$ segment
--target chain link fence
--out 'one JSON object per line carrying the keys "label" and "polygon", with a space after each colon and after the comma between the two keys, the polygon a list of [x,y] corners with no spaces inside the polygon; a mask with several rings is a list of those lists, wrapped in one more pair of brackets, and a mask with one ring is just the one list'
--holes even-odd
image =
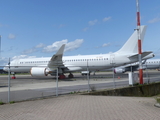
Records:
{"label": "chain link fence", "polygon": [[[7,102],[14,101],[32,100],[40,98],[50,97],[54,97],[60,95],[69,94],[73,94],[78,93],[87,92],[105,89],[115,89],[117,88],[129,86],[129,82],[128,73],[122,74],[116,74],[112,71],[102,71],[100,72],[90,73],[90,76],[89,74],[83,75],[82,76],[80,72],[77,72],[73,73],[74,77],[72,78],[58,79],[58,81],[57,82],[56,76],[36,77],[32,77],[29,73],[22,73],[16,74],[15,79],[12,79],[12,74],[10,77],[10,88],[8,83],[9,79],[8,73],[2,72],[1,71],[0,80],[0,101],[7,103]],[[160,82],[160,71],[156,70],[149,70],[147,69],[143,71],[143,73],[144,83],[147,84],[155,82]],[[64,75],[68,76],[68,73]],[[137,81],[138,83],[138,79],[137,77]],[[134,72],[137,73],[138,75],[138,72]]]}

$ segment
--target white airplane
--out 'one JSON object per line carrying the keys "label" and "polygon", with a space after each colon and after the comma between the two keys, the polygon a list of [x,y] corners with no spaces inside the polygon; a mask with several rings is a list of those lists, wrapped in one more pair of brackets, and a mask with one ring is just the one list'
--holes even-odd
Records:
{"label": "white airplane", "polygon": [[[124,65],[138,61],[138,45],[137,43],[138,39],[137,30],[134,31],[134,32],[124,45],[123,45],[121,49],[116,52],[107,54],[89,55],[68,56],[63,56],[63,53],[65,45],[62,45],[61,47],[56,54],[51,57],[40,58],[24,59],[18,59],[11,61],[9,65],[7,65],[2,69],[7,72],[10,65],[10,71],[15,74],[17,72],[30,72],[32,76],[47,76],[48,74],[52,75],[56,75],[57,68],[58,70],[59,78],[61,79],[65,78],[64,72],[65,73],[71,73],[67,76],[71,78],[74,76],[71,72],[78,71],[93,71],[111,68],[114,66],[115,67]],[[140,28],[141,40],[143,41],[146,29],[146,26],[141,26]],[[151,53],[153,52],[149,51],[147,52],[143,52],[142,55],[142,59]],[[149,58],[144,58],[147,59]]]}
{"label": "white airplane", "polygon": [[[139,69],[139,63],[137,62],[135,63],[129,64],[125,66],[116,67],[114,70],[114,73],[119,74],[124,73],[128,71],[132,71],[132,72],[140,70]],[[150,60],[146,60],[142,62],[143,68],[143,70],[148,69],[155,69],[160,70],[160,59],[152,59]]]}

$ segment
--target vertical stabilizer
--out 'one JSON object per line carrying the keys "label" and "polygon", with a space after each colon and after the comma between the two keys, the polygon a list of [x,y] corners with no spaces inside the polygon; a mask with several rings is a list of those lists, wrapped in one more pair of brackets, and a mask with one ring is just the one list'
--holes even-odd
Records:
{"label": "vertical stabilizer", "polygon": [[[138,33],[136,29],[134,32],[124,45],[123,45],[121,49],[116,52],[118,53],[138,53]],[[143,44],[144,37],[146,30],[147,26],[140,26],[140,35],[142,43]]]}

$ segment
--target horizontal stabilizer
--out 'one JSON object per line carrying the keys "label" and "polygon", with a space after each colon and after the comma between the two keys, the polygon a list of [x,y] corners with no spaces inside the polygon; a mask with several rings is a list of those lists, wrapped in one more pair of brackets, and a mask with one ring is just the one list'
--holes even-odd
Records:
{"label": "horizontal stabilizer", "polygon": [[[143,52],[142,55],[142,59],[152,53],[153,54],[153,52],[151,51],[145,51],[147,52]],[[153,57],[154,57],[155,56],[153,56]]]}
{"label": "horizontal stabilizer", "polygon": [[[143,61],[143,58],[152,53],[154,52],[149,51],[147,52],[143,52],[141,56],[142,58]],[[138,55],[140,54],[137,54],[133,55],[128,57],[128,58],[133,60],[137,59],[138,61]],[[154,57],[154,56],[153,55],[153,57]]]}

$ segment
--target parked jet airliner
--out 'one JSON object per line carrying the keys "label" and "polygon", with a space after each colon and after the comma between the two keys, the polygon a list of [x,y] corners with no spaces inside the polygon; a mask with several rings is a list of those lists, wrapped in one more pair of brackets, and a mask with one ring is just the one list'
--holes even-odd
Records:
{"label": "parked jet airliner", "polygon": [[[68,56],[63,56],[63,52],[65,47],[63,44],[56,54],[51,57],[42,58],[22,59],[17,59],[10,62],[10,71],[15,73],[18,72],[30,72],[32,76],[47,76],[48,74],[52,75],[56,75],[56,71],[58,68],[59,78],[65,78],[64,73],[70,73],[69,75],[68,77],[73,77],[72,73],[70,72],[79,71],[85,71],[88,69],[89,71],[93,71],[111,68],[114,66],[115,67],[120,66],[138,61],[138,47],[137,43],[138,39],[137,30],[135,30],[133,34],[131,36],[122,47],[121,49],[116,52],[107,54],[92,55],[88,55]],[[146,29],[146,26],[141,26],[140,28],[141,40],[143,41]],[[143,52],[142,55],[142,59],[145,59],[143,58],[153,52],[147,51],[149,52]],[[9,64],[4,67],[4,71],[8,71]]]}
{"label": "parked jet airliner", "polygon": [[[138,71],[139,67],[139,63],[137,62],[135,63],[129,64],[125,66],[116,67],[114,70],[115,73],[120,74],[118,73],[122,74],[120,73],[126,73],[124,72],[130,71],[135,72],[133,71]],[[146,69],[156,69],[160,70],[160,59],[152,59],[150,60],[146,60],[142,62],[143,67],[144,71]]]}

